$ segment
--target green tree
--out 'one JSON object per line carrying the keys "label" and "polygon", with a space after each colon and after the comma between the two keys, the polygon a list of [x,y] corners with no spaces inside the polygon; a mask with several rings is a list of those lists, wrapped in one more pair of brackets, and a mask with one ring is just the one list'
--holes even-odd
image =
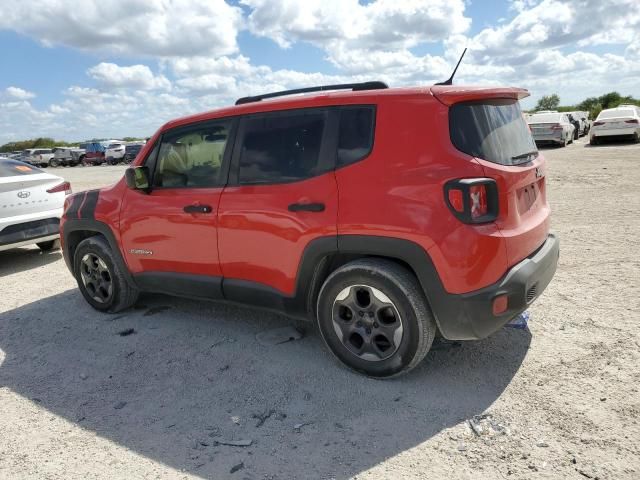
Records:
{"label": "green tree", "polygon": [[560,101],[560,97],[556,94],[550,94],[552,95],[547,95],[540,98],[537,103],[535,109],[536,111],[541,110],[555,110],[559,107]]}

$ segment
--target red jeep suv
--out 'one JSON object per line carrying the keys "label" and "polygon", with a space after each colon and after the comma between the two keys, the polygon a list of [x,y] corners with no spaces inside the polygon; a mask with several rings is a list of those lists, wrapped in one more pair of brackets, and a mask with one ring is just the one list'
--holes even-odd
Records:
{"label": "red jeep suv", "polygon": [[517,101],[529,94],[524,89],[445,86],[391,89],[380,81],[294,90],[238,99],[237,105],[168,122],[149,140],[121,181],[110,187],[69,196],[61,225],[64,258],[87,302],[100,311],[116,312],[131,306],[143,291],[261,306],[316,322],[329,349],[344,364],[371,377],[389,377],[412,369],[425,357],[436,334],[455,340],[481,339],[493,333],[527,308],[553,279],[559,255],[559,242],[549,231],[549,208],[546,200],[545,161],[536,148]]}

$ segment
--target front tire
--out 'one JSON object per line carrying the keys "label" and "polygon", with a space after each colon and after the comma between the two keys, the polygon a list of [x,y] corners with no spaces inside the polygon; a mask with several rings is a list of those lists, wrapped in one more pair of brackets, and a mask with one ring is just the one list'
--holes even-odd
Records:
{"label": "front tire", "polygon": [[391,261],[383,259],[364,259],[351,262],[334,271],[326,280],[319,293],[317,305],[317,319],[320,332],[327,346],[337,359],[350,368],[364,375],[380,378],[396,376],[407,372],[419,364],[431,347],[436,331],[435,321],[417,278],[405,268]]}
{"label": "front tire", "polygon": [[138,299],[139,291],[130,285],[118,265],[114,260],[114,256],[108,243],[104,237],[97,235],[83,240],[78,246],[74,255],[74,274],[80,290],[86,301],[95,309],[103,312],[116,313],[132,306]]}

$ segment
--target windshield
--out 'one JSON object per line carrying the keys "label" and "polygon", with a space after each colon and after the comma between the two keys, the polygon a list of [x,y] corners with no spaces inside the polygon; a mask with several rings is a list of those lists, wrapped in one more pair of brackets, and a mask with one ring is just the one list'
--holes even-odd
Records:
{"label": "windshield", "polygon": [[0,177],[9,177],[33,174],[43,173],[42,171],[32,166],[25,163],[13,160],[7,159],[0,159]]}
{"label": "windshield", "polygon": [[617,109],[615,110],[604,110],[598,115],[598,119],[615,118],[628,117],[632,117],[635,115],[631,109]]}
{"label": "windshield", "polygon": [[537,156],[537,150],[526,122],[523,117],[518,101],[514,99],[496,99],[461,103],[453,105],[450,110],[450,134],[452,142],[457,149],[472,156],[503,165],[515,165],[529,162]]}
{"label": "windshield", "polygon": [[561,123],[561,114],[551,114],[535,114],[530,117],[528,121],[529,124],[540,123]]}

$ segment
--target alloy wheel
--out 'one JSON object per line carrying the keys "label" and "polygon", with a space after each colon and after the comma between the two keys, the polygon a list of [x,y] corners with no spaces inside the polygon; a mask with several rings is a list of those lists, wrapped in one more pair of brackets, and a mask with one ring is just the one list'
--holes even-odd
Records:
{"label": "alloy wheel", "polygon": [[103,303],[107,303],[111,298],[113,294],[113,287],[112,276],[105,262],[100,257],[93,253],[86,253],[81,260],[80,268],[82,281],[86,291],[96,302]]}
{"label": "alloy wheel", "polygon": [[398,310],[391,300],[381,291],[373,287],[365,285],[354,285],[345,288],[337,295],[332,308],[332,319],[334,330],[339,340],[351,353],[364,360],[371,361],[381,361],[390,357],[397,351],[403,336],[403,324]]}

